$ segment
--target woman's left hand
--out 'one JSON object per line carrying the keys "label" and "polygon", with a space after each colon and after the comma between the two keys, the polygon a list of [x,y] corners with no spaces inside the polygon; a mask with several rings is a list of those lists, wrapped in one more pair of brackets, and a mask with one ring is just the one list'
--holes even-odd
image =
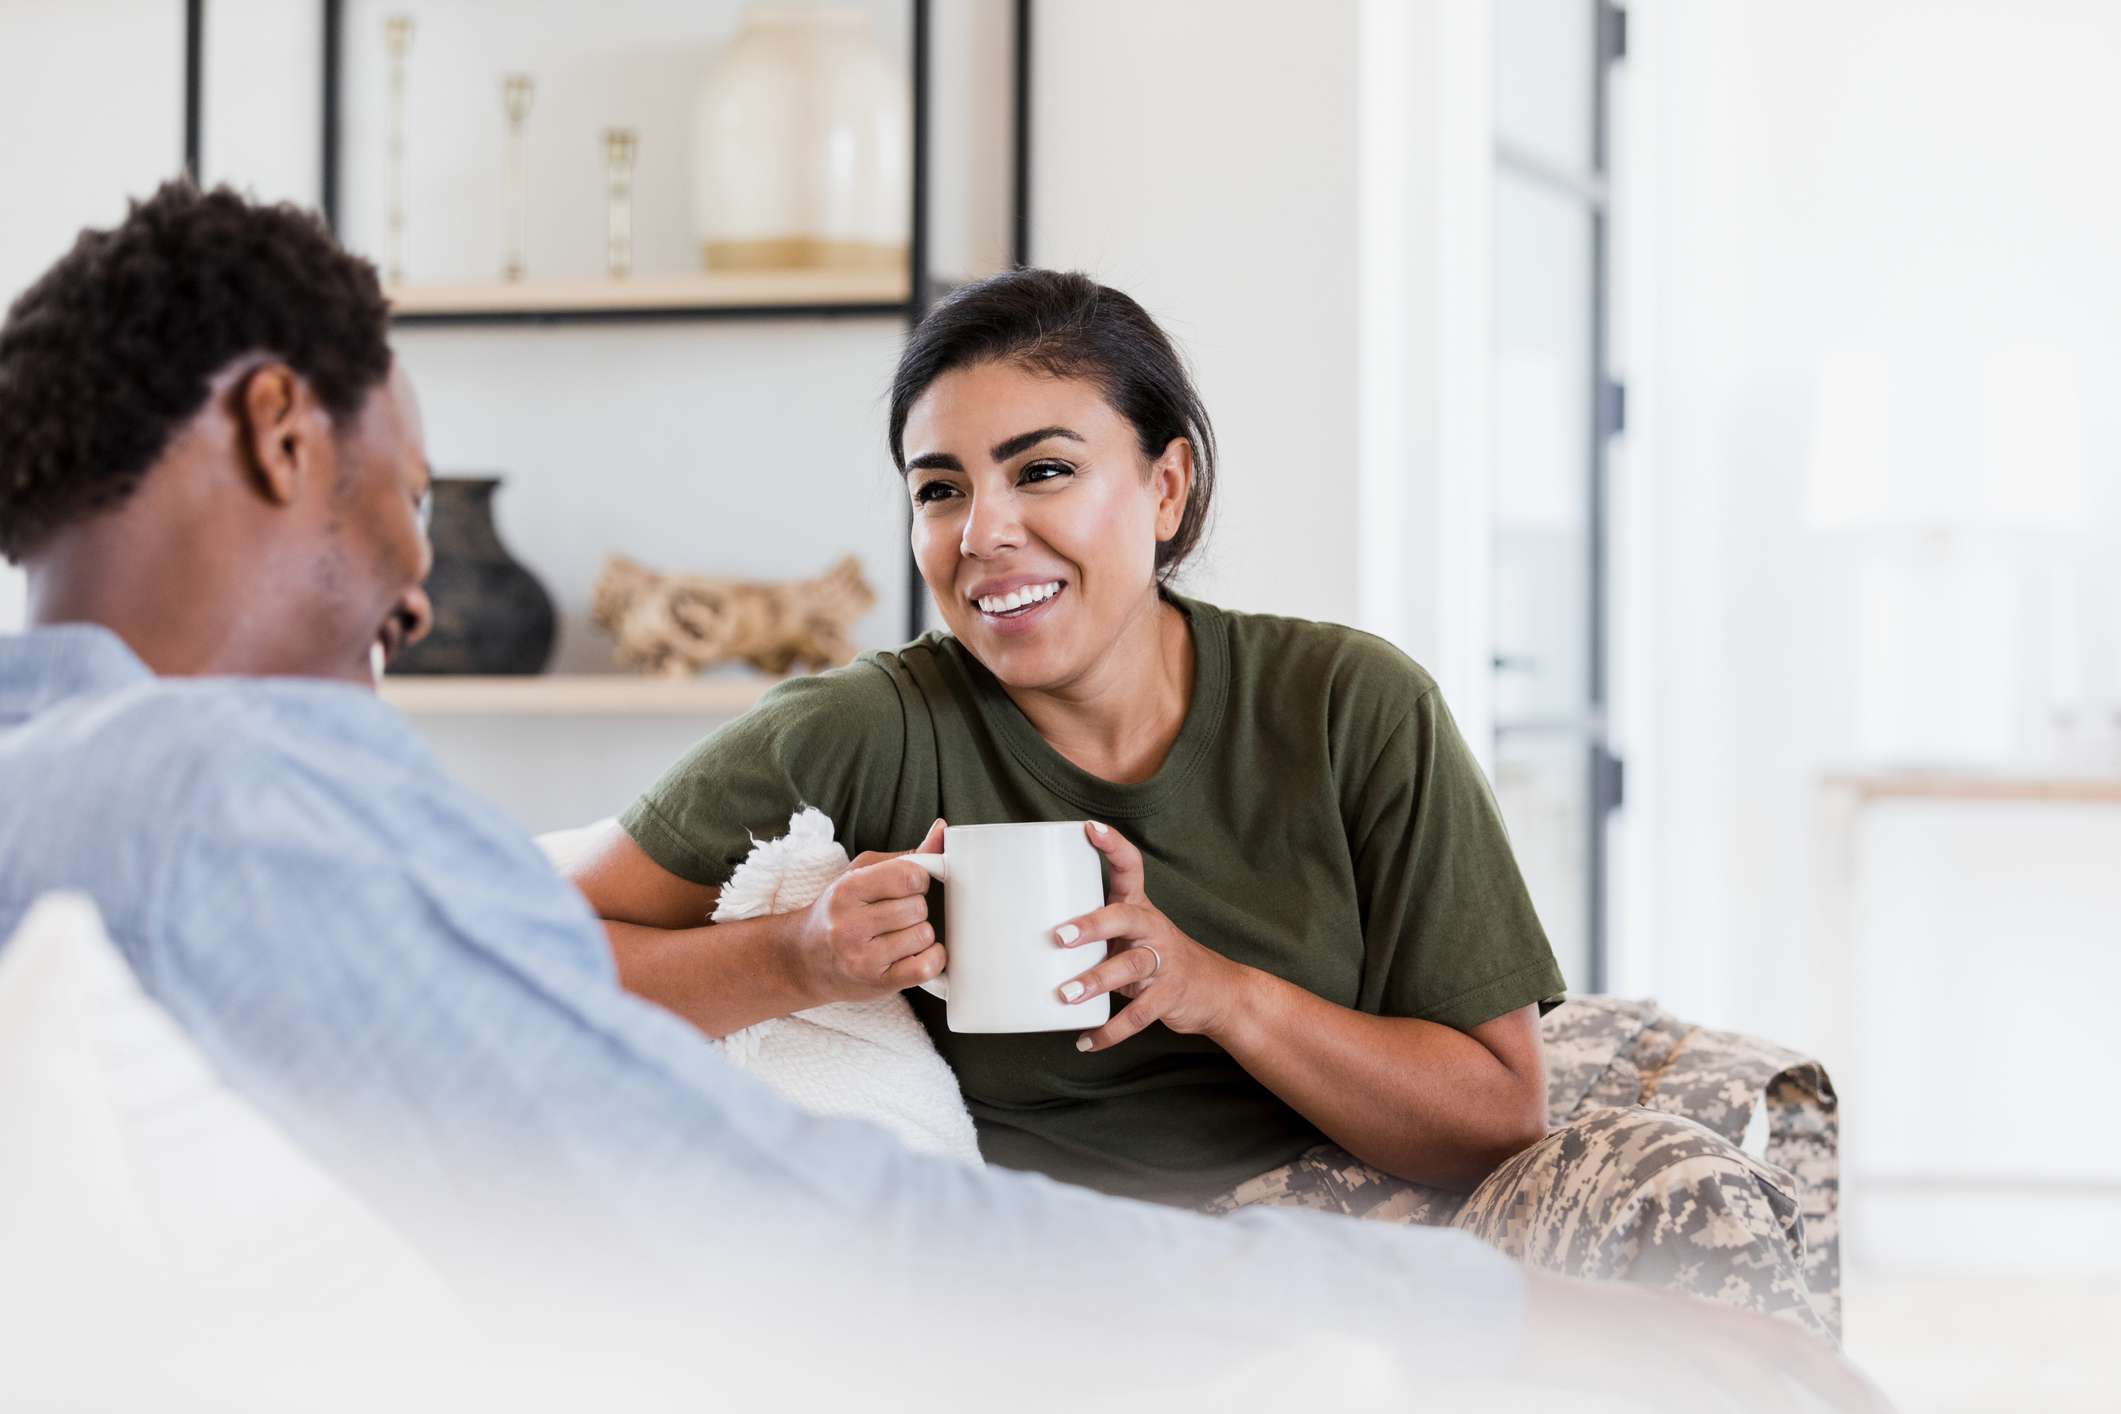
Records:
{"label": "woman's left hand", "polygon": [[1085,826],[1088,839],[1106,858],[1111,877],[1107,906],[1058,926],[1054,935],[1064,948],[1109,942],[1113,949],[1106,959],[1061,987],[1062,1000],[1077,1004],[1111,991],[1132,999],[1106,1024],[1077,1038],[1077,1048],[1083,1052],[1111,1048],[1159,1020],[1177,1033],[1211,1034],[1226,1024],[1235,1010],[1248,969],[1189,938],[1145,895],[1143,861],[1137,848],[1108,826],[1092,821]]}

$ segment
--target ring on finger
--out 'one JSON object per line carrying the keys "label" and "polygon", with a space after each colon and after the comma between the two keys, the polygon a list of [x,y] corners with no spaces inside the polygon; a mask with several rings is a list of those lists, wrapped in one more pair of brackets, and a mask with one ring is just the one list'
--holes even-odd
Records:
{"label": "ring on finger", "polygon": [[1146,981],[1154,978],[1161,973],[1161,954],[1153,945],[1146,943],[1138,943],[1133,946],[1140,949],[1149,951],[1156,960],[1151,972],[1141,980]]}

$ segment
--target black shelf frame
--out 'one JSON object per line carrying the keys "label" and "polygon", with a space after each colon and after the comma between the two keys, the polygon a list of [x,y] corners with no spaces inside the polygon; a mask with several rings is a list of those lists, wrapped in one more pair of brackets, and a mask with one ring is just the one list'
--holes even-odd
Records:
{"label": "black shelf frame", "polygon": [[183,102],[183,172],[195,182],[199,179],[202,138],[203,73],[204,55],[204,0],[186,0],[184,22],[185,36]]}
{"label": "black shelf frame", "polygon": [[[719,323],[900,318],[911,331],[931,307],[938,286],[930,266],[930,96],[932,81],[932,14],[930,0],[910,0],[912,89],[911,118],[911,203],[908,249],[908,297],[902,301],[736,306],[606,307],[560,310],[437,311],[393,314],[393,323],[402,326],[486,327],[689,322]],[[320,209],[333,231],[340,229],[341,154],[346,8],[343,0],[320,0],[322,17]],[[1017,268],[1030,263],[1031,69],[1033,0],[1014,0],[1014,119],[1011,184],[1011,260]],[[185,0],[184,95],[184,166],[194,180],[202,180],[205,0]],[[917,637],[923,629],[925,588],[909,550],[907,558],[907,637]]]}

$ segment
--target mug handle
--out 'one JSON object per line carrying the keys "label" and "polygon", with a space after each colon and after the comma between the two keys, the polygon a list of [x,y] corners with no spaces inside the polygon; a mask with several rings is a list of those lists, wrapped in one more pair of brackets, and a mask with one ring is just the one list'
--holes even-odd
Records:
{"label": "mug handle", "polygon": [[[948,876],[946,857],[938,854],[910,853],[902,857],[922,868],[937,881],[947,884]],[[947,973],[919,984],[922,989],[943,1000],[948,1001]]]}

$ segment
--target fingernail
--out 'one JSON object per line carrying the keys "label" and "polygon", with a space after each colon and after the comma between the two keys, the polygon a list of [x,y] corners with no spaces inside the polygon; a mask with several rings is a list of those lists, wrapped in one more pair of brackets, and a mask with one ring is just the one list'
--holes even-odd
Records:
{"label": "fingernail", "polygon": [[1063,1000],[1070,1002],[1076,1001],[1085,992],[1085,987],[1081,982],[1072,980],[1062,985],[1060,989],[1060,994]]}
{"label": "fingernail", "polygon": [[1081,936],[1081,930],[1076,925],[1069,923],[1060,926],[1056,931],[1056,937],[1062,945],[1072,944]]}
{"label": "fingernail", "polygon": [[1094,832],[1101,836],[1109,833],[1108,827],[1100,822],[1092,821],[1089,826]]}
{"label": "fingernail", "polygon": [[1080,1052],[1088,1052],[1092,1047],[1093,1043],[1091,1039],[1088,1035],[1078,1036],[1076,1043],[1076,1049]]}

